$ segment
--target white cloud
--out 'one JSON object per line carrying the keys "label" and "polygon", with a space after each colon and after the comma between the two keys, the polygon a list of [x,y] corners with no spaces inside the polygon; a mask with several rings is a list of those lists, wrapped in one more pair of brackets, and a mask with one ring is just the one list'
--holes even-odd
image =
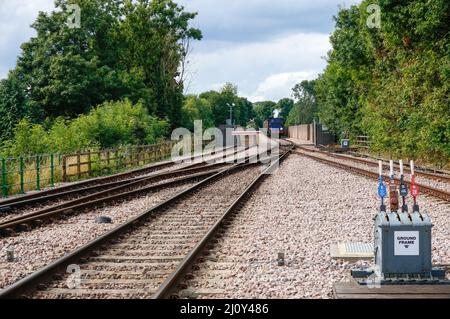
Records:
{"label": "white cloud", "polygon": [[20,53],[20,45],[35,34],[34,30],[29,26],[33,23],[37,16],[39,11],[51,11],[54,7],[53,0],[0,0],[0,79],[6,77],[8,70],[14,67],[17,55]]}
{"label": "white cloud", "polygon": [[272,75],[263,80],[258,86],[255,92],[247,97],[253,102],[261,101],[266,100],[272,100],[276,101],[286,97],[290,97],[291,93],[291,89],[298,83],[304,80],[312,80],[317,76],[317,72],[311,71],[301,71],[297,72],[286,72]]}
{"label": "white cloud", "polygon": [[303,32],[327,32],[333,27],[332,17],[337,11],[338,5],[349,6],[362,0],[280,0],[276,1],[270,0],[187,0],[175,0],[185,6],[187,10],[199,12],[195,22],[204,32],[205,38],[216,40],[251,41],[256,39],[260,40],[268,36],[276,35],[283,32],[295,30]]}
{"label": "white cloud", "polygon": [[322,58],[330,48],[328,34],[312,33],[299,33],[268,39],[267,41],[229,46],[220,44],[215,51],[212,47],[209,52],[194,53],[191,57],[191,64],[190,69],[193,75],[192,83],[189,90],[192,93],[199,93],[206,90],[217,88],[218,83],[223,84],[227,82],[231,82],[238,85],[240,93],[253,100],[268,99],[276,100],[283,97],[289,97],[293,86],[299,81],[313,78],[322,71],[326,63]]}
{"label": "white cloud", "polygon": [[[238,85],[241,94],[254,100],[271,99],[275,100],[281,97],[290,96],[294,82],[301,81],[306,73],[310,77],[314,77],[323,70],[326,63],[322,58],[330,48],[328,37],[333,28],[332,15],[336,13],[338,4],[352,5],[362,0],[280,0],[276,2],[272,0],[175,0],[187,6],[187,10],[199,12],[198,17],[193,21],[193,25],[198,27],[203,31],[204,39],[193,44],[194,50],[190,67],[191,79],[187,85],[189,93],[198,93],[211,89],[217,89],[227,82],[232,82]],[[39,11],[52,11],[54,0],[0,0],[0,78],[5,77],[9,69],[14,67],[17,56],[20,52],[20,45],[34,35],[34,30],[29,27],[36,17]]]}

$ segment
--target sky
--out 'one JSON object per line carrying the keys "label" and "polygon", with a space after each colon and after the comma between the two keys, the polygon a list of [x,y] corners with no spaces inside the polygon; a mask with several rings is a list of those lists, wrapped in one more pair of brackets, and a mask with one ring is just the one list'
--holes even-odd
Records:
{"label": "sky", "polygon": [[[325,56],[330,49],[329,36],[335,27],[332,18],[337,12],[339,5],[346,7],[361,1],[359,0],[203,0],[175,0],[189,11],[198,12],[196,19],[192,22],[192,26],[200,28],[203,33],[203,40],[192,42],[192,50],[189,60],[186,93],[197,94],[211,89],[218,90],[228,81],[238,86],[239,94],[253,101],[271,100],[276,101],[285,97],[291,97],[292,87],[303,80],[316,78],[323,70],[326,65]],[[13,68],[20,51],[20,45],[36,33],[30,26],[35,19],[39,11],[50,11],[54,8],[53,0],[0,0],[0,79],[6,77],[9,69]]]}

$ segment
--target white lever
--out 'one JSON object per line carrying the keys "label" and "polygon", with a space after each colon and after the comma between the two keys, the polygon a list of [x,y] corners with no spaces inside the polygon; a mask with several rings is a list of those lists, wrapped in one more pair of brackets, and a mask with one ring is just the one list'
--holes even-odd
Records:
{"label": "white lever", "polygon": [[390,176],[393,176],[394,173],[393,168],[393,160],[390,160]]}

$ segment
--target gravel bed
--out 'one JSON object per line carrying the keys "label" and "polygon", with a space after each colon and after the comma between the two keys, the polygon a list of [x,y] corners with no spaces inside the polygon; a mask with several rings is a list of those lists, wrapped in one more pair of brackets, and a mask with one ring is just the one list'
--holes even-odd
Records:
{"label": "gravel bed", "polygon": [[[62,204],[62,203],[79,198],[83,196],[87,196],[92,194],[97,193],[96,189],[78,196],[75,194],[71,195],[70,198],[64,198],[51,201],[37,206],[20,208],[3,215],[0,215],[0,222],[5,222],[11,219],[18,217],[41,210],[47,208]],[[172,166],[160,169],[159,170],[140,175],[138,173],[135,177],[139,176],[146,177],[162,173],[184,168],[185,168],[192,164],[183,163],[179,163]],[[218,154],[211,155],[203,157],[204,161],[209,161],[211,164],[215,162],[219,163],[224,161],[222,159],[223,152],[219,152]],[[249,154],[253,155],[256,154],[256,148],[252,148],[244,153],[242,151],[236,154],[236,158],[242,158],[245,154]],[[156,182],[149,182],[148,185],[156,185],[176,179],[177,178],[171,178]],[[233,149],[225,150],[225,154],[229,155],[234,153]]]}
{"label": "gravel bed", "polygon": [[[164,200],[172,196],[183,189],[186,189],[190,185],[183,185],[162,190],[147,196],[143,196],[127,202],[85,213],[69,217],[65,220],[61,220],[55,223],[43,226],[28,232],[19,233],[17,236],[0,239],[0,288],[7,286],[33,272],[78,247],[95,238],[121,223]],[[15,256],[19,259],[13,263],[6,262],[6,251],[9,246],[14,246]],[[95,217],[103,215],[110,216],[113,220],[113,224],[95,224]],[[256,154],[256,148],[253,148],[246,152],[251,155]]]}
{"label": "gravel bed", "polygon": [[[440,181],[428,178],[420,175],[416,175],[416,182],[423,185],[438,189],[443,190],[450,193],[450,184],[444,181]],[[351,166],[367,170],[378,173],[378,167],[376,167],[352,161],[350,158],[346,164],[350,164]],[[342,162],[342,159],[338,159],[325,154],[317,153],[311,154],[311,155],[327,159],[338,163]],[[404,175],[405,181],[409,182],[411,179],[409,172]],[[399,178],[400,176],[399,168],[394,168],[395,176]],[[384,168],[384,175],[388,176],[389,171]],[[409,163],[408,166],[409,168]]]}
{"label": "gravel bed", "polygon": [[[377,196],[377,182],[317,162],[300,156],[291,155],[282,165],[277,173],[267,178],[242,209],[211,252],[212,262],[199,264],[200,270],[194,273],[193,284],[188,287],[194,291],[199,288],[224,289],[223,293],[203,296],[209,298],[222,297],[231,298],[332,298],[332,286],[334,282],[349,279],[350,269],[356,265],[371,264],[367,262],[350,263],[345,261],[332,260],[330,256],[330,245],[340,242],[372,242],[373,217],[377,211],[379,204]],[[433,198],[421,196],[419,200],[422,210],[429,213],[435,226],[433,230],[433,264],[450,264],[449,205]],[[277,254],[282,251],[285,255],[286,266],[277,266]],[[212,275],[211,271],[221,269],[221,275]],[[407,203],[411,206],[411,197]]]}
{"label": "gravel bed", "polygon": [[[128,244],[132,246],[120,253],[120,257],[139,256],[174,256],[174,250],[168,248],[163,244],[169,242],[165,239],[180,240],[179,236],[184,237],[180,243],[189,242],[189,246],[176,250],[176,255],[184,255],[203,237],[206,232],[221,214],[257,175],[261,171],[258,166],[247,168],[243,171],[237,171],[233,174],[227,175],[198,192],[193,196],[175,204],[167,211],[157,214],[146,222],[142,226],[130,231],[128,235],[122,237],[116,244]],[[116,289],[133,288],[124,284],[114,282],[105,284],[84,284],[79,288],[100,289],[107,289],[112,288]],[[140,262],[129,261],[133,266],[123,267],[117,274],[116,279],[128,279],[130,273],[135,271]],[[172,271],[176,268],[177,263],[158,262],[153,264],[154,270],[168,270]],[[97,257],[103,255],[109,256],[115,255],[117,250],[123,250],[113,243],[106,249],[96,253]],[[161,236],[161,245],[155,244],[153,249],[149,250],[140,246],[151,241],[155,242],[154,236]],[[35,298],[55,298],[54,294],[44,291],[32,296]],[[147,283],[156,287],[163,282],[165,277],[149,279]],[[65,288],[65,280],[52,282],[49,287]],[[132,296],[136,298],[148,297],[143,289],[142,296]],[[83,270],[91,265],[87,262],[82,266]],[[109,294],[95,297],[110,298]],[[147,274],[152,278],[150,269]],[[106,268],[108,266],[107,262],[103,262]]]}
{"label": "gravel bed", "polygon": [[[35,229],[28,232],[23,232],[14,237],[0,238],[0,287],[5,287],[46,265],[67,253],[104,233],[164,200],[169,198],[184,189],[188,188],[191,184],[187,184],[164,189],[158,192],[122,203],[68,217],[67,219],[58,221]],[[6,261],[6,250],[12,244],[17,261],[12,263]],[[95,223],[95,218],[99,216],[110,216],[114,222],[110,224],[99,224]]]}

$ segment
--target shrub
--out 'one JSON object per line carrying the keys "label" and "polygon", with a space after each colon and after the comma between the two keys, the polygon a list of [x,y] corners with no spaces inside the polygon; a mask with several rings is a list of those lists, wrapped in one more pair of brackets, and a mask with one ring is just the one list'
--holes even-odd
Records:
{"label": "shrub", "polygon": [[2,153],[3,156],[22,156],[47,153],[69,153],[85,149],[111,148],[123,145],[153,144],[162,141],[168,135],[170,127],[168,122],[149,115],[145,107],[140,103],[134,105],[128,100],[116,102],[107,102],[93,109],[89,114],[80,116],[73,120],[66,120],[62,118],[57,118],[46,132],[43,125],[30,123],[27,119],[21,120],[15,127],[13,131],[13,138],[5,143]]}

